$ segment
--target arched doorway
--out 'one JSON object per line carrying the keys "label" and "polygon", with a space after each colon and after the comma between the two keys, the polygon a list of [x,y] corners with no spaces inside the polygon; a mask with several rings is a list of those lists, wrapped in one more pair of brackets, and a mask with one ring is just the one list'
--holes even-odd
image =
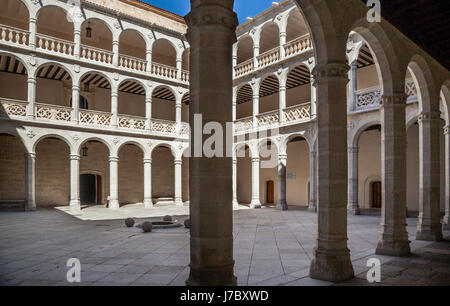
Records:
{"label": "arched doorway", "polygon": [[92,173],[80,174],[80,200],[82,205],[95,205],[103,203],[102,185],[103,181],[101,175],[91,174]]}
{"label": "arched doorway", "polygon": [[381,209],[382,205],[382,185],[381,181],[376,181],[371,183],[371,207],[377,209]]}

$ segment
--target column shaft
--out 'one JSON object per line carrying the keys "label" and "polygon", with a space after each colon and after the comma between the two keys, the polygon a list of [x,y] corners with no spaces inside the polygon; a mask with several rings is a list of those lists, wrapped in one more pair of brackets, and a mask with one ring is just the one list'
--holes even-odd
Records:
{"label": "column shaft", "polygon": [[318,131],[318,179],[319,183],[318,196],[318,234],[316,247],[310,269],[310,278],[338,282],[352,278],[354,273],[350,258],[350,252],[347,245],[347,140],[346,85],[348,81],[348,64],[335,62],[316,65],[313,72],[318,94],[318,113],[317,117]]}
{"label": "column shaft", "polygon": [[29,38],[29,44],[32,49],[35,49],[36,47],[36,42],[37,24],[37,19],[35,18],[30,18],[29,23],[29,33],[30,31]]}
{"label": "column shaft", "polygon": [[36,91],[36,78],[33,76],[29,76],[27,80],[28,88],[28,98],[27,115],[28,119],[34,119],[35,115]]}
{"label": "column shaft", "polygon": [[70,209],[73,210],[80,210],[80,187],[79,182],[80,176],[79,172],[80,164],[80,155],[76,154],[74,154],[70,156],[70,192],[71,190],[70,197]]}
{"label": "column shaft", "polygon": [[74,45],[75,43],[74,50],[74,56],[77,60],[78,59],[80,58],[81,44],[81,31],[80,29],[76,29],[74,32]]}
{"label": "column shaft", "polygon": [[359,153],[359,147],[349,147],[348,150],[348,208],[348,212],[352,214],[358,215],[360,214],[360,210],[358,202],[359,198],[358,189],[358,182],[359,178],[358,165],[359,161],[358,157]]}
{"label": "column shaft", "polygon": [[151,120],[152,114],[152,97],[147,97],[145,106],[146,105],[145,109],[146,115],[146,130],[151,130],[151,126],[152,118]]}
{"label": "column shaft", "polygon": [[[220,158],[216,157],[210,158],[203,157],[190,157],[190,218],[191,224],[190,235],[190,274],[187,285],[207,286],[236,285],[236,278],[234,274],[233,244],[232,189],[232,157],[226,157]],[[218,121],[226,131],[226,124],[232,120],[232,55],[232,46],[236,41],[237,15],[232,11],[234,0],[191,0],[191,11],[185,18],[188,25],[187,37],[191,48],[190,58],[191,75],[195,75],[190,81],[191,100],[190,108],[191,130],[194,131],[193,114],[202,114],[204,122]],[[191,148],[195,147],[196,140],[191,136]],[[201,144],[210,136],[202,135]],[[226,143],[226,135],[223,135],[223,143]]]}
{"label": "column shaft", "polygon": [[278,168],[278,196],[277,209],[282,210],[288,210],[288,207],[286,199],[286,173],[287,159],[287,155],[279,155]]}
{"label": "column shaft", "polygon": [[111,91],[111,111],[112,115],[111,122],[111,126],[117,128],[118,126],[118,95],[117,88],[113,88]]}
{"label": "column shaft", "polygon": [[144,159],[144,200],[143,205],[144,203],[144,208],[151,208],[153,207],[152,196],[152,159],[150,158],[146,158],[148,159]]}
{"label": "column shaft", "polygon": [[317,153],[314,149],[310,154],[310,194],[309,205],[308,210],[314,212],[318,211],[317,210],[317,158]]}
{"label": "column shaft", "polygon": [[258,126],[258,122],[257,117],[259,114],[259,92],[254,92],[253,95],[253,126],[256,127]]}
{"label": "column shaft", "polygon": [[113,42],[113,65],[117,67],[118,65],[119,67],[119,41],[115,40]]}
{"label": "column shaft", "polygon": [[118,168],[119,158],[116,156],[110,156],[110,187],[109,208],[112,209],[116,209],[120,208],[118,196]]}
{"label": "column shaft", "polygon": [[259,191],[260,185],[259,173],[260,165],[260,159],[261,158],[257,157],[256,158],[252,158],[252,199],[250,205],[251,208],[261,208],[260,195],[260,189]]}
{"label": "column shaft", "polygon": [[77,85],[72,85],[72,108],[73,110],[72,115],[72,119],[71,119],[73,123],[78,124],[79,120],[79,111],[80,91],[80,87]]}
{"label": "column shaft", "polygon": [[25,196],[26,194],[25,209],[27,211],[32,211],[36,210],[35,191],[35,165],[36,153],[26,153],[25,156]]}
{"label": "column shaft", "polygon": [[284,80],[284,84],[281,84],[280,82],[279,91],[279,119],[280,123],[285,121],[285,115],[284,111],[286,107],[286,80]]}
{"label": "column shaft", "polygon": [[349,73],[350,77],[349,92],[349,98],[348,109],[349,111],[353,111],[356,109],[356,105],[357,101],[356,100],[357,80],[357,61],[355,61],[351,63],[351,68]]}
{"label": "column shaft", "polygon": [[381,229],[376,253],[381,255],[398,256],[404,256],[410,254],[410,249],[407,230],[406,232],[406,132],[405,115],[406,95],[403,93],[398,93],[390,96],[382,96],[382,106],[381,115],[382,123],[382,214]]}
{"label": "column shaft", "polygon": [[450,125],[447,125],[444,130],[445,140],[445,213],[443,225],[443,229],[449,231],[450,231]]}
{"label": "column shaft", "polygon": [[239,207],[238,201],[237,198],[237,160],[234,156],[233,161],[233,167],[232,171],[233,183],[233,207],[235,208]]}
{"label": "column shaft", "polygon": [[179,206],[183,206],[182,195],[182,161],[181,159],[179,160],[175,160],[174,163],[175,178],[174,180],[175,184],[174,189],[175,187],[175,194],[174,199],[175,205]]}
{"label": "column shaft", "polygon": [[420,164],[419,187],[419,221],[417,229],[416,240],[437,241],[443,240],[440,210],[440,142],[441,132],[440,111],[434,112],[422,113],[419,118],[419,136]]}
{"label": "column shaft", "polygon": [[146,72],[147,72],[151,73],[152,69],[152,50],[147,50],[146,53],[146,62],[147,60]]}

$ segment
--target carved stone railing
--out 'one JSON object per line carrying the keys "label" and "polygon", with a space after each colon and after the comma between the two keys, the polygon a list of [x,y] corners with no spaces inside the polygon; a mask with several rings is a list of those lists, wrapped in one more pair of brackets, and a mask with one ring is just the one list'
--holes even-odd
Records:
{"label": "carved stone railing", "polygon": [[289,42],[284,45],[283,47],[285,51],[285,57],[287,57],[302,53],[303,52],[312,49],[312,42],[309,34],[307,34],[303,36]]}
{"label": "carved stone railing", "polygon": [[189,82],[190,78],[189,71],[183,70],[181,72],[181,80],[185,82]]}
{"label": "carved stone railing", "polygon": [[246,74],[254,70],[254,63],[253,58],[236,65],[234,69],[235,73],[235,77],[238,77]]}
{"label": "carved stone railing", "polygon": [[177,77],[177,70],[176,68],[157,63],[152,63],[152,68],[151,73],[155,75],[164,77],[170,79],[176,79]]}
{"label": "carved stone railing", "polygon": [[29,46],[29,32],[27,31],[8,26],[4,25],[0,25],[0,41],[5,42],[6,42],[13,44]]}
{"label": "carved stone railing", "polygon": [[296,105],[292,106],[284,109],[285,121],[288,122],[298,121],[309,120],[311,119],[311,104],[309,103],[304,103],[306,104]]}
{"label": "carved stone railing", "polygon": [[41,34],[36,34],[37,43],[36,46],[39,49],[67,55],[73,55],[75,44],[72,42],[60,39],[45,35]]}
{"label": "carved stone railing", "polygon": [[0,101],[0,117],[6,118],[21,117],[26,117],[26,110],[28,103],[29,102],[20,101],[9,99],[1,98]]}
{"label": "carved stone railing", "polygon": [[189,124],[185,123],[181,123],[179,126],[176,122],[172,121],[157,119],[152,119],[151,122],[151,128],[152,132],[155,132],[167,134],[171,134],[188,135],[190,130]]}
{"label": "carved stone railing", "polygon": [[145,72],[146,70],[147,65],[147,61],[146,60],[130,56],[120,54],[119,57],[119,66],[125,68],[138,71]]}
{"label": "carved stone railing", "polygon": [[79,115],[79,123],[83,125],[93,125],[107,127],[111,125],[112,114],[110,113],[97,111],[89,110],[81,110],[80,108]]}
{"label": "carved stone railing", "polygon": [[263,53],[257,57],[258,67],[258,68],[262,68],[268,66],[273,63],[278,61],[280,58],[280,49],[281,48],[277,47]]}
{"label": "carved stone railing", "polygon": [[251,116],[249,117],[242,118],[236,121],[235,122],[234,126],[236,131],[242,131],[250,129],[254,128],[253,127],[253,117]]}
{"label": "carved stone railing", "polygon": [[372,87],[356,91],[355,93],[356,101],[355,106],[355,110],[363,110],[375,108],[379,107],[380,103],[381,95],[381,91],[379,86],[374,86],[376,87]]}
{"label": "carved stone railing", "polygon": [[137,130],[145,130],[146,122],[146,118],[134,116],[126,115],[119,115],[118,118],[118,124],[119,128],[125,128]]}
{"label": "carved stone railing", "polygon": [[112,64],[113,60],[113,52],[93,47],[84,45],[81,45],[81,52],[80,57],[83,59],[94,61],[100,63]]}
{"label": "carved stone railing", "polygon": [[68,107],[60,106],[56,105],[42,104],[38,103],[35,107],[36,111],[35,110],[36,118],[36,119],[56,121],[63,122],[70,122],[72,117],[72,108]]}
{"label": "carved stone railing", "polygon": [[414,80],[411,78],[409,78],[405,80],[405,92],[407,96],[407,101],[410,102],[417,101],[418,99],[418,94],[417,89],[415,85]]}
{"label": "carved stone railing", "polygon": [[279,122],[279,111],[277,110],[273,111],[272,111],[261,114],[257,116],[257,122],[259,127],[265,126],[269,126],[274,124],[278,124]]}

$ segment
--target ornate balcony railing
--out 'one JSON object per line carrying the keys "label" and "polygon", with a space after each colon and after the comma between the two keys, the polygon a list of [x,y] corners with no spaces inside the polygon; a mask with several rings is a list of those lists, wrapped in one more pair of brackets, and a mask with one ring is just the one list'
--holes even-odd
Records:
{"label": "ornate balcony railing", "polygon": [[273,111],[272,111],[261,114],[257,116],[257,122],[259,127],[265,126],[269,126],[280,123],[279,122],[279,111],[277,110]]}
{"label": "ornate balcony railing", "polygon": [[73,55],[75,44],[72,42],[60,39],[45,35],[41,34],[36,34],[37,44],[36,48],[40,49],[53,52],[68,55]]}
{"label": "ornate balcony railing", "polygon": [[361,90],[355,92],[356,102],[355,109],[358,110],[364,110],[368,109],[377,108],[380,104],[381,95],[381,91],[379,86],[374,86],[376,87],[372,87]]}
{"label": "ornate balcony railing", "polygon": [[84,59],[107,64],[112,64],[113,60],[113,52],[93,47],[84,45],[81,45],[81,52],[80,57]]}
{"label": "ornate balcony railing", "polygon": [[280,58],[280,49],[281,48],[277,47],[275,48],[274,48],[261,54],[262,55],[257,56],[258,68],[262,68],[267,66],[273,63],[278,61]]}
{"label": "ornate balcony railing", "polygon": [[236,65],[234,69],[235,73],[235,77],[238,77],[246,74],[254,70],[254,63],[253,58]]}
{"label": "ornate balcony railing", "polygon": [[134,57],[121,54],[119,56],[119,66],[125,68],[138,71],[145,72],[146,70],[147,65],[147,61],[139,58]]}
{"label": "ornate balcony railing", "polygon": [[7,42],[13,44],[29,46],[29,32],[27,31],[12,27],[4,25],[0,25],[0,41]]}
{"label": "ornate balcony railing", "polygon": [[35,107],[36,119],[45,120],[49,120],[63,122],[70,122],[72,117],[72,113],[73,109],[69,107],[55,105],[43,104],[37,103]]}
{"label": "ornate balcony railing", "polygon": [[175,122],[166,120],[156,119],[152,119],[151,124],[151,130],[154,132],[173,134],[188,135],[190,130],[189,124],[183,122],[180,125]]}
{"label": "ornate balcony railing", "polygon": [[307,120],[311,119],[311,103],[307,103],[299,105],[295,105],[287,108],[282,111],[284,111],[285,119],[286,122],[290,122]]}
{"label": "ornate balcony railing", "polygon": [[93,125],[98,126],[109,127],[111,124],[112,114],[110,113],[98,111],[88,110],[80,110],[79,113],[79,120],[80,124],[85,125]]}
{"label": "ornate balcony railing", "polygon": [[312,49],[312,44],[309,33],[305,35],[289,42],[284,45],[283,47],[285,51],[285,56],[287,57],[302,53],[303,52]]}
{"label": "ornate balcony railing", "polygon": [[151,73],[155,75],[164,77],[170,79],[176,79],[177,77],[177,70],[176,68],[157,63],[152,63],[152,68]]}
{"label": "ornate balcony railing", "polygon": [[126,115],[119,115],[118,118],[118,124],[119,128],[125,128],[137,130],[145,130],[146,124],[146,118],[134,116]]}
{"label": "ornate balcony railing", "polygon": [[417,100],[418,92],[417,94],[417,89],[415,85],[414,81],[412,78],[408,78],[405,82],[405,94],[406,92],[408,102],[412,101]]}
{"label": "ornate balcony railing", "polygon": [[235,122],[234,126],[236,131],[242,131],[250,129],[253,127],[253,117],[252,116],[248,117],[242,118],[236,121]]}
{"label": "ornate balcony railing", "polygon": [[26,110],[28,103],[28,102],[19,101],[11,99],[1,98],[0,101],[0,117],[7,118],[21,117],[25,117],[26,115]]}
{"label": "ornate balcony railing", "polygon": [[189,78],[190,74],[189,76],[189,71],[183,70],[181,72],[181,80],[185,82],[189,82],[190,79]]}

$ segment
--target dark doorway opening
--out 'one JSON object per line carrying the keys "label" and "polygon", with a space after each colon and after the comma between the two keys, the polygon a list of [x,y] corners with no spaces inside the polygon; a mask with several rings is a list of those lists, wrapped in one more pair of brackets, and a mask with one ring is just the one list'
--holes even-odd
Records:
{"label": "dark doorway opening", "polygon": [[267,181],[267,192],[266,196],[267,204],[274,204],[274,182],[272,181]]}
{"label": "dark doorway opening", "polygon": [[82,174],[80,177],[80,200],[82,205],[93,205],[101,203],[101,177],[93,174]]}
{"label": "dark doorway opening", "polygon": [[378,181],[372,183],[372,208],[381,208],[382,204],[382,183]]}

